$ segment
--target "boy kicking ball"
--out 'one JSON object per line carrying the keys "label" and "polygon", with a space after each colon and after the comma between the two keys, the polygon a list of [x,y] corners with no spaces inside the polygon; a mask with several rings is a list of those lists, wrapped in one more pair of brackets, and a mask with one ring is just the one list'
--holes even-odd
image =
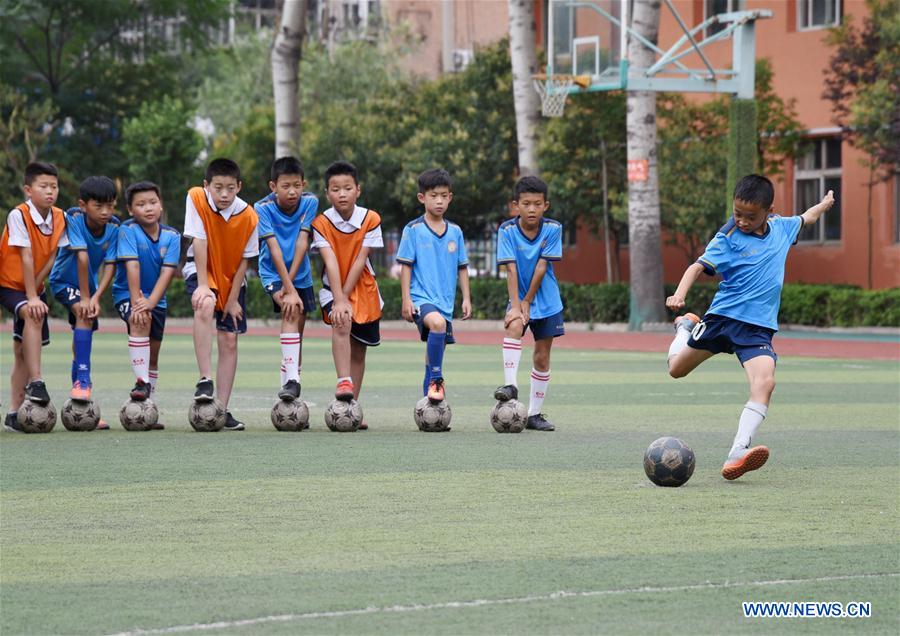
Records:
{"label": "boy kicking ball", "polygon": [[690,312],[675,319],[675,338],[669,349],[668,361],[669,373],[674,378],[684,377],[703,362],[717,353],[735,353],[747,374],[750,387],[750,398],[743,408],[732,447],[721,471],[724,479],[733,480],[764,465],[769,457],[769,449],[764,446],[751,447],[752,439],[766,415],[775,384],[774,376],[777,356],[772,346],[772,338],[778,327],[777,321],[787,254],[803,227],[815,223],[835,202],[830,190],[821,202],[799,216],[783,217],[773,213],[774,190],[771,180],[756,174],[743,177],[734,189],[733,218],[719,230],[697,262],[688,267],[673,295],[666,299],[667,308],[678,311],[684,307],[686,295],[701,273],[722,274],[722,281],[703,320]]}

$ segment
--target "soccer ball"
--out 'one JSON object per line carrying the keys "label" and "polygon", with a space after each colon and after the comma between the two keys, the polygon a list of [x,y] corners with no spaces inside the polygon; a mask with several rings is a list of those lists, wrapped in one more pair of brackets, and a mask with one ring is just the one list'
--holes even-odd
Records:
{"label": "soccer ball", "polygon": [[326,425],[331,431],[340,432],[353,432],[357,431],[360,424],[362,423],[363,415],[361,407],[355,399],[348,402],[335,399],[330,403],[325,412],[325,421]]}
{"label": "soccer ball", "polygon": [[420,431],[427,432],[441,432],[449,430],[452,414],[450,406],[445,400],[434,405],[427,397],[424,397],[416,403],[414,410],[414,419]]}
{"label": "soccer ball", "polygon": [[506,401],[499,401],[492,409],[490,418],[493,428],[499,433],[519,433],[524,430],[527,420],[527,410],[524,404],[515,399]]}
{"label": "soccer ball", "polygon": [[57,416],[56,411],[52,404],[48,402],[46,405],[41,405],[26,398],[18,410],[17,420],[25,433],[49,433],[55,425]]}
{"label": "soccer ball", "polygon": [[301,431],[309,428],[309,409],[307,404],[300,400],[294,400],[290,401],[278,400],[272,408],[270,417],[272,423],[277,430],[282,431]]}
{"label": "soccer ball", "polygon": [[61,419],[65,428],[70,431],[92,431],[97,428],[100,418],[100,410],[98,405],[92,401],[73,400],[69,399],[65,403],[61,412]]}
{"label": "soccer ball", "polygon": [[645,472],[650,481],[659,486],[672,487],[681,486],[689,480],[695,468],[695,458],[693,450],[679,439],[672,437],[663,437],[652,442],[645,453],[643,463]]}
{"label": "soccer ball", "polygon": [[191,425],[197,432],[212,432],[219,431],[224,427],[226,420],[226,409],[217,398],[212,401],[206,402],[193,402],[189,410],[188,418]]}
{"label": "soccer ball", "polygon": [[150,427],[158,421],[159,414],[156,405],[150,400],[137,401],[129,399],[125,401],[119,412],[119,420],[122,426],[128,431],[143,431],[150,430]]}

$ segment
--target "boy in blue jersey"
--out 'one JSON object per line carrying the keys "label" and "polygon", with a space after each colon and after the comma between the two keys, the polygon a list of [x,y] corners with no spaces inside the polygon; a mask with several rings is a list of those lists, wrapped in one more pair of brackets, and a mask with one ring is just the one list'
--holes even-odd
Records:
{"label": "boy in blue jersey", "polygon": [[463,235],[460,226],[445,220],[444,216],[452,199],[452,181],[450,175],[442,168],[424,171],[418,178],[418,201],[424,204],[425,214],[412,221],[404,228],[396,259],[401,264],[402,316],[405,320],[416,323],[422,341],[427,342],[423,394],[433,403],[442,402],[445,396],[442,363],[446,344],[453,344],[452,320],[458,278],[462,293],[461,316],[464,321],[472,315],[468,274],[468,262]]}
{"label": "boy in blue jersey", "polygon": [[259,217],[258,231],[260,243],[259,276],[266,292],[272,297],[274,310],[282,319],[280,339],[282,354],[279,398],[286,401],[298,400],[301,392],[300,382],[302,339],[307,316],[316,309],[308,251],[311,224],[317,213],[318,199],[310,193],[304,194],[305,180],[304,171],[300,160],[294,157],[281,157],[272,164],[269,185],[271,193],[253,206]]}
{"label": "boy in blue jersey", "polygon": [[[78,207],[70,208],[66,213],[66,229],[69,245],[59,250],[49,277],[50,286],[55,298],[69,310],[69,322],[73,329],[72,399],[86,401],[91,400],[90,362],[93,332],[98,328],[98,317],[100,310],[100,298],[112,280],[115,269],[119,221],[115,216],[116,186],[110,178],[103,176],[91,176],[80,184]],[[105,270],[99,275],[101,267]],[[109,428],[104,424],[100,428]]]}
{"label": "boy in blue jersey", "polygon": [[676,336],[669,350],[668,363],[670,375],[675,378],[683,377],[716,353],[735,353],[744,369],[750,383],[750,398],[743,409],[731,450],[721,472],[725,479],[732,480],[763,466],[769,457],[769,449],[764,446],[750,447],[752,438],[765,417],[775,384],[774,376],[777,356],[772,346],[772,338],[778,327],[777,321],[787,253],[798,237],[803,226],[815,223],[835,202],[830,190],[822,201],[799,216],[783,217],[774,213],[774,189],[770,180],[760,175],[752,174],[741,178],[734,189],[733,218],[719,230],[697,262],[688,267],[673,295],[666,299],[667,308],[678,311],[684,307],[686,295],[701,273],[722,274],[722,280],[711,305],[702,320],[689,312],[675,320]]}
{"label": "boy in blue jersey", "polygon": [[552,263],[562,259],[562,224],[543,217],[550,204],[547,184],[535,176],[522,177],[516,184],[512,204],[517,216],[501,224],[498,233],[498,264],[506,266],[509,303],[504,322],[506,333],[503,342],[503,355],[505,384],[494,391],[495,399],[503,401],[518,398],[517,374],[521,353],[521,339],[527,328],[531,328],[535,343],[527,424],[528,429],[553,432],[554,427],[541,412],[550,379],[550,353],[554,338],[564,335],[563,306]]}
{"label": "boy in blue jersey", "polygon": [[[180,235],[174,228],[161,224],[160,219],[163,212],[160,189],[154,182],[142,181],[130,185],[125,192],[127,209],[132,218],[124,222],[119,229],[117,257],[120,263],[113,286],[113,301],[120,316],[127,326],[129,337],[129,355],[136,382],[130,394],[131,399],[140,401],[155,397],[158,383],[158,357],[165,326],[167,311],[166,291],[172,280],[180,259]],[[153,428],[162,429],[164,425],[157,423]]]}

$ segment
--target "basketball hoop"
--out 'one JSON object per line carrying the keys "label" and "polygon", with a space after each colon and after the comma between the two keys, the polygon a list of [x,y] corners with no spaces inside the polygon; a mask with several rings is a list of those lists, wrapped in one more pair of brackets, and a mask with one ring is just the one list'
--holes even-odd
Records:
{"label": "basketball hoop", "polygon": [[590,76],[584,75],[549,75],[540,74],[533,77],[534,88],[540,96],[542,105],[542,114],[546,117],[561,117],[564,112],[565,105],[570,89],[576,84],[583,89],[588,87],[591,82]]}

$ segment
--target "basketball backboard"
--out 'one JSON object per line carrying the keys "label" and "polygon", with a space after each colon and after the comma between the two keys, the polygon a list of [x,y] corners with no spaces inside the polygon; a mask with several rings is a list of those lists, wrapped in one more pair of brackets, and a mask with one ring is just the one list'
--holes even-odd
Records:
{"label": "basketball backboard", "polygon": [[550,76],[561,75],[588,76],[595,90],[612,90],[624,88],[622,82],[626,49],[624,31],[621,27],[623,20],[627,24],[627,0],[549,0],[547,20],[547,45],[548,63],[546,75]]}

